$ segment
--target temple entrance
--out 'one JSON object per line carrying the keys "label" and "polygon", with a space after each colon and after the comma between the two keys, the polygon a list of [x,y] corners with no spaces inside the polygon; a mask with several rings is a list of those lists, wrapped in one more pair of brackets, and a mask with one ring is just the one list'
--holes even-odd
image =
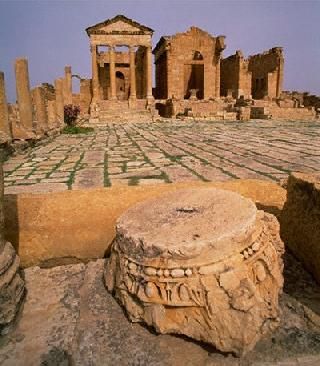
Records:
{"label": "temple entrance", "polygon": [[119,71],[117,71],[116,74],[116,95],[118,100],[124,100],[126,99],[125,82],[125,78],[123,73]]}
{"label": "temple entrance", "polygon": [[191,64],[187,65],[184,65],[184,85],[185,87],[184,98],[187,99],[194,97],[198,99],[203,99],[204,97],[204,65],[202,64]]}

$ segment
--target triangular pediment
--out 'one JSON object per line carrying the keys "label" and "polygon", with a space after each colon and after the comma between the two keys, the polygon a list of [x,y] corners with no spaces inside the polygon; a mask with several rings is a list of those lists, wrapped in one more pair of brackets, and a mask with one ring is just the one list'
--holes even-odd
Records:
{"label": "triangular pediment", "polygon": [[108,19],[103,22],[97,24],[87,28],[86,31],[88,35],[93,34],[135,34],[139,33],[152,34],[153,30],[133,20],[122,15],[118,15],[112,19]]}

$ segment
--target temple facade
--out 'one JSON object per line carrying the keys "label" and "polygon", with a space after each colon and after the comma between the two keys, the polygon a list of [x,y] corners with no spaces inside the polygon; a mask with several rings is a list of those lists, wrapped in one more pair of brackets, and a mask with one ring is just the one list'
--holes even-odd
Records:
{"label": "temple facade", "polygon": [[225,47],[224,41],[225,37],[221,36],[215,37],[197,27],[192,27],[184,33],[179,33],[173,36],[165,36],[160,39],[153,52],[155,56],[155,67],[156,79],[155,98],[160,99],[174,98],[177,99],[207,99],[220,97],[220,61],[222,53]]}
{"label": "temple facade", "polygon": [[[149,120],[158,114],[170,117],[186,113],[195,116],[213,116],[225,119],[228,113],[230,118],[240,118],[236,108],[238,99],[271,101],[280,97],[282,89],[284,61],[282,47],[275,47],[263,53],[244,58],[242,51],[223,59],[223,51],[225,47],[225,35],[214,36],[194,25],[185,32],[169,36],[162,36],[152,51],[152,29],[122,15],[118,15],[113,18],[89,27],[86,31],[89,37],[92,62],[92,78],[81,85],[85,95],[80,95],[80,99],[87,108],[91,118],[103,121],[113,120],[118,117],[124,119],[126,113],[132,120],[135,112],[138,119],[142,116]],[[155,86],[153,87],[153,54],[155,67]],[[230,97],[235,102],[230,106]]]}
{"label": "temple facade", "polygon": [[153,30],[130,19],[122,15],[118,16],[92,26],[86,29],[88,35],[90,40],[90,46],[92,61],[92,94],[91,111],[106,109],[114,109],[118,104],[112,103],[116,101],[127,101],[133,109],[137,106],[147,105],[153,102],[152,85],[152,43],[151,41]]}

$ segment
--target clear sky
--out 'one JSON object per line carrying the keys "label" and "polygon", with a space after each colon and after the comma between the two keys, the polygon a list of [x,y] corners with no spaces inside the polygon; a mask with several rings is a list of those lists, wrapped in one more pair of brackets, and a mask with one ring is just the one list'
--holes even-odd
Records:
{"label": "clear sky", "polygon": [[275,46],[284,46],[285,62],[285,72],[284,89],[306,91],[320,95],[320,0],[239,0],[235,1],[197,0],[139,0],[95,1],[66,0],[10,1],[0,0],[0,70],[5,72],[8,101],[15,102],[14,58],[19,57],[27,57],[29,61],[29,69],[31,86],[35,86],[43,82],[52,82],[56,78],[62,76],[65,65],[71,65],[73,73],[86,77],[91,77],[91,58],[88,39],[84,28],[113,17],[118,14],[122,14],[154,29],[153,47],[162,35],[169,35],[183,31],[193,25],[201,28],[215,35],[225,35],[227,47],[223,56],[231,55],[238,49],[242,49],[246,56],[261,52]]}

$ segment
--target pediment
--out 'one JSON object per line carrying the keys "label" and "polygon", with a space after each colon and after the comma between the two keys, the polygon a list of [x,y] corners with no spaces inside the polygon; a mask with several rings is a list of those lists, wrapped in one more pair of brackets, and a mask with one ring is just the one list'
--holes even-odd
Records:
{"label": "pediment", "polygon": [[118,15],[112,19],[108,19],[103,22],[97,24],[87,28],[86,31],[88,35],[93,34],[148,34],[153,33],[153,30],[133,20],[122,15]]}
{"label": "pediment", "polygon": [[124,32],[122,31],[129,32],[137,32],[141,31],[141,29],[125,22],[120,20],[113,23],[109,24],[105,26],[100,27],[99,30],[105,32],[109,33],[110,32]]}

